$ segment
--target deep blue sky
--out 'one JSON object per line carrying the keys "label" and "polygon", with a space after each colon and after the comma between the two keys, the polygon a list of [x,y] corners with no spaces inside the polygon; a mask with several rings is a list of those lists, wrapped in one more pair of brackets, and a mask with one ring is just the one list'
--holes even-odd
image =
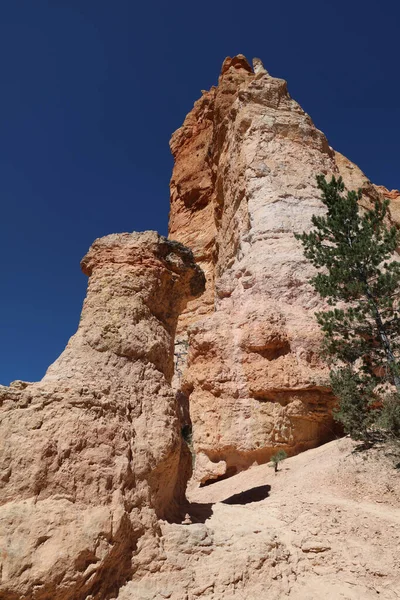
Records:
{"label": "deep blue sky", "polygon": [[166,234],[169,205],[168,184],[172,166],[168,143],[171,134],[181,123],[202,90],[216,83],[223,58],[239,53],[260,57],[272,75],[288,79],[289,91],[327,135],[331,144],[358,164],[374,182],[391,188],[400,186],[400,148],[399,3],[394,0],[284,0],[223,1],[47,0],[11,0],[0,3],[1,92],[0,97],[0,169],[1,209],[0,264],[2,289],[0,300],[0,384],[16,379],[39,380],[76,330],[87,280],[80,272],[79,261],[95,238],[113,232],[154,229]]}

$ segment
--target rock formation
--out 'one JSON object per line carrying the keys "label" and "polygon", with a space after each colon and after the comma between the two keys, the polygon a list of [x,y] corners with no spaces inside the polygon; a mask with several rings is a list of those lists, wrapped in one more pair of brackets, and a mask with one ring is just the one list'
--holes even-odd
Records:
{"label": "rock formation", "polygon": [[180,385],[181,395],[189,398],[195,450],[198,458],[196,478],[202,481],[233,473],[254,463],[266,462],[278,447],[293,454],[332,438],[334,428],[331,412],[334,400],[327,384],[327,371],[319,356],[320,333],[313,314],[322,305],[307,281],[314,272],[293,234],[309,229],[312,215],[324,211],[316,184],[316,174],[342,175],[349,189],[362,187],[365,204],[383,196],[356,166],[330,147],[323,133],[316,128],[311,119],[289,95],[285,81],[270,76],[259,59],[254,59],[254,71],[243,56],[225,59],[217,86],[204,93],[170,141],[175,163],[171,183],[170,238],[181,241],[192,249],[207,278],[206,292],[201,298],[191,301],[179,319],[177,346],[182,365],[187,336],[189,340],[188,368]]}
{"label": "rock formation", "polygon": [[82,261],[82,269],[90,278],[78,330],[41,382],[33,384],[18,382],[0,389],[0,498],[1,600],[77,600],[114,598],[119,588],[141,565],[156,564],[158,519],[172,517],[184,499],[186,483],[190,475],[190,455],[182,439],[176,401],[170,385],[173,369],[173,346],[177,317],[187,301],[204,291],[204,276],[194,263],[192,253],[177,242],[171,242],[153,232],[109,236],[96,240]]}
{"label": "rock formation", "polygon": [[400,227],[400,191],[396,189],[394,190],[389,190],[383,186],[375,186],[379,193],[382,194],[385,199],[389,200],[390,204],[390,211],[393,221]]}
{"label": "rock formation", "polygon": [[[307,114],[289,96],[285,81],[271,77],[257,58],[252,69],[242,55],[224,60],[218,86],[204,93],[171,141],[175,164],[171,185],[170,241],[153,232],[112,235],[96,240],[81,263],[90,280],[78,330],[40,383],[13,382],[9,387],[0,386],[0,600],[173,600],[259,598],[374,598],[395,598],[399,585],[394,550],[398,544],[398,478],[386,459],[370,454],[366,465],[360,455],[348,459],[354,445],[347,438],[288,460],[289,467],[276,475],[264,465],[208,487],[189,489],[190,504],[185,499],[186,484],[191,475],[191,421],[193,428],[197,483],[227,477],[255,463],[266,463],[278,447],[293,455],[332,437],[334,400],[327,383],[327,370],[319,355],[320,333],[312,313],[322,305],[307,282],[313,271],[292,233],[309,229],[311,214],[323,214],[315,174],[342,175],[348,188],[363,188],[362,205],[388,197],[392,202],[392,219],[400,223],[399,193],[374,186],[352,162],[333,150]],[[374,503],[378,488],[381,506]],[[373,522],[373,536],[366,523]]]}

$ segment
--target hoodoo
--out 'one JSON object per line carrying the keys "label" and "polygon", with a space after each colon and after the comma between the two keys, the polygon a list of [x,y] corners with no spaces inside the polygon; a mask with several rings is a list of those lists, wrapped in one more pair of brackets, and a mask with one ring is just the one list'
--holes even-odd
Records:
{"label": "hoodoo", "polygon": [[177,317],[187,301],[203,291],[204,276],[193,260],[192,253],[179,243],[169,241],[153,232],[112,235],[96,240],[82,261],[82,269],[90,278],[77,334],[71,338],[65,350],[38,384],[16,382],[9,387],[1,387],[0,472],[1,495],[0,518],[1,577],[0,598],[36,598],[41,600],[101,598],[115,597],[114,593],[143,563],[147,564],[156,556],[158,519],[173,515],[184,498],[186,482],[190,474],[190,456],[181,437],[181,428],[174,394],[170,385],[173,368],[173,345]]}
{"label": "hoodoo", "polygon": [[170,238],[181,241],[192,249],[207,278],[206,293],[198,299],[191,301],[179,319],[177,344],[181,358],[189,339],[188,365],[180,390],[189,398],[197,463],[196,477],[201,481],[231,474],[252,464],[266,462],[278,447],[294,454],[332,438],[334,431],[332,416],[333,398],[328,386],[328,372],[319,355],[320,333],[313,314],[322,305],[307,281],[313,272],[293,234],[310,228],[312,214],[323,214],[315,174],[342,175],[350,189],[364,188],[363,202],[382,196],[356,166],[332,149],[323,133],[316,128],[311,119],[289,95],[285,81],[269,75],[259,59],[254,59],[254,71],[243,55],[224,60],[218,86],[204,93],[170,141],[175,163],[171,183]]}

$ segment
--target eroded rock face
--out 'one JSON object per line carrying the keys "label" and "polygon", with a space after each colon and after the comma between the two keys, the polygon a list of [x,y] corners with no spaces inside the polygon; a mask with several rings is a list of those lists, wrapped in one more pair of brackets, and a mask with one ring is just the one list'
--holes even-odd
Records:
{"label": "eroded rock face", "polygon": [[183,442],[175,397],[170,385],[173,369],[173,345],[177,319],[187,300],[201,293],[204,287],[204,276],[194,262],[192,253],[180,244],[166,240],[154,232],[110,235],[96,240],[82,261],[82,269],[90,278],[78,330],[41,382],[32,384],[17,382],[1,389],[0,460],[0,498],[1,598],[34,600],[103,599],[115,596],[119,588],[138,568],[151,563],[156,569],[158,518],[173,517],[184,498],[185,486],[190,473],[190,455]]}
{"label": "eroded rock face", "polygon": [[190,246],[207,276],[206,294],[189,303],[178,323],[178,345],[181,355],[187,330],[189,335],[188,367],[180,387],[189,398],[195,450],[217,464],[215,477],[219,476],[223,460],[229,473],[268,460],[277,447],[284,448],[290,455],[330,439],[334,430],[331,413],[334,400],[328,386],[327,370],[319,356],[320,333],[313,314],[322,304],[307,281],[314,273],[293,233],[310,229],[311,217],[324,211],[316,184],[316,174],[342,175],[350,190],[362,186],[365,204],[383,196],[354,164],[332,150],[323,133],[316,128],[311,119],[289,95],[285,81],[270,76],[259,59],[255,59],[253,71],[242,55],[225,60],[217,86],[202,95],[170,142],[175,162],[171,185],[170,237]]}
{"label": "eroded rock face", "polygon": [[393,222],[398,226],[400,226],[400,191],[396,189],[392,190],[388,190],[385,186],[375,186],[378,192],[383,195],[385,199],[389,200],[390,204],[389,205],[390,212]]}

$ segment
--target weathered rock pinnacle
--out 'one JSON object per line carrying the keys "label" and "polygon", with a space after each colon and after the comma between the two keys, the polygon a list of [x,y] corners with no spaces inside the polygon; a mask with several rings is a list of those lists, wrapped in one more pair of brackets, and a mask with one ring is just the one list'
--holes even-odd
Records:
{"label": "weathered rock pinnacle", "polygon": [[363,203],[380,196],[378,192],[357,167],[333,151],[324,135],[289,94],[284,80],[269,76],[259,59],[253,59],[254,73],[243,55],[224,60],[218,84],[198,100],[180,128],[171,138],[171,148],[175,161],[171,184],[171,203],[169,236],[191,247],[207,278],[206,292],[200,299],[191,301],[179,320],[178,339],[185,340],[189,333],[189,364],[180,388],[189,398],[198,468],[197,480],[220,476],[222,466],[229,475],[252,464],[266,462],[277,448],[283,448],[290,454],[315,446],[333,435],[332,407],[334,399],[329,389],[326,367],[320,357],[319,347],[321,338],[314,316],[321,303],[307,281],[314,273],[293,233],[309,229],[312,215],[324,211],[316,184],[316,174],[341,174],[350,189],[364,188]]}
{"label": "weathered rock pinnacle", "polygon": [[70,340],[65,350],[39,383],[0,388],[0,487],[1,491],[0,524],[1,570],[0,598],[54,600],[108,599],[153,552],[156,557],[158,518],[173,515],[184,500],[186,482],[190,474],[190,456],[182,439],[176,402],[170,384],[173,368],[173,343],[177,318],[188,299],[200,294],[204,288],[204,277],[188,249],[153,232],[112,235],[96,240],[82,261],[82,268],[90,279],[78,331]]}
{"label": "weathered rock pinnacle", "polygon": [[268,75],[268,71],[265,69],[261,59],[255,57],[255,58],[252,59],[253,70],[256,75]]}

